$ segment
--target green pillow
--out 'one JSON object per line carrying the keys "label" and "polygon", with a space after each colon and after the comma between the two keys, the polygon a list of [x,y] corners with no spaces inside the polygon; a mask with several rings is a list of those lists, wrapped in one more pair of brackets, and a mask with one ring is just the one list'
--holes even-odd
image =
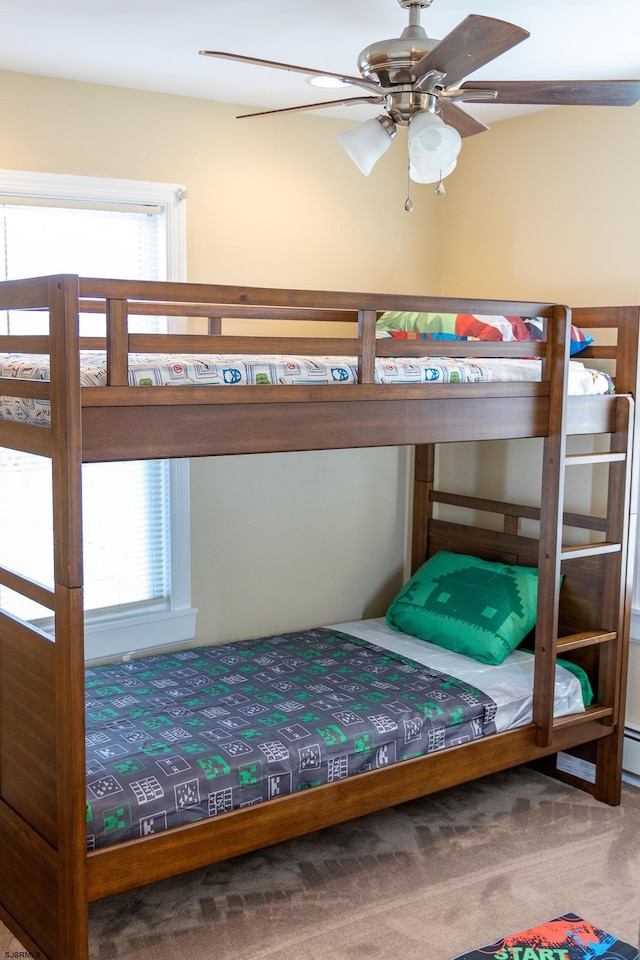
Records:
{"label": "green pillow", "polygon": [[390,627],[489,664],[500,664],[512,652],[535,625],[538,577],[537,569],[488,561],[447,551],[440,551],[427,561],[413,576],[390,605],[386,620]]}

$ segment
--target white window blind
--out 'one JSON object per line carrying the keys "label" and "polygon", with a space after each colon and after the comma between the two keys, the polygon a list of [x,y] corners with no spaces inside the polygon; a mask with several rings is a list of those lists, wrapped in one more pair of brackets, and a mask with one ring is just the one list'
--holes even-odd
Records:
{"label": "white window blind", "polygon": [[[109,277],[121,279],[166,279],[166,225],[163,209],[155,205],[117,208],[113,203],[83,209],[74,203],[70,206],[45,203],[38,205],[31,199],[27,202],[7,202],[6,198],[0,205],[2,231],[0,241],[0,256],[3,267],[2,280],[59,273],[73,273],[83,276]],[[35,313],[12,318],[5,312],[0,324],[1,332],[47,333],[47,319]],[[104,332],[104,322],[94,314],[81,318],[80,335],[99,335]],[[158,332],[159,318],[134,318],[129,325],[132,332]]]}
{"label": "white window blind", "polygon": [[164,279],[166,275],[166,237],[163,211],[156,205],[117,208],[114,204],[96,205],[88,209],[50,203],[38,205],[34,202],[7,202],[6,197],[2,207],[3,224],[2,249],[5,277],[12,278],[24,276],[25,267],[30,275],[70,272],[85,276],[115,277],[123,279]]}
{"label": "white window blind", "polygon": [[[94,658],[159,643],[186,639],[193,634],[193,611],[189,610],[188,548],[188,529],[172,515],[185,512],[187,467],[185,462],[144,461],[129,463],[92,464],[83,466],[83,523],[86,607],[100,645],[87,653]],[[44,178],[39,191],[27,174],[4,177],[0,171],[0,275],[4,279],[60,273],[129,279],[180,279],[171,233],[171,203],[149,201],[154,186],[123,182],[123,199],[118,200],[118,181],[102,181],[91,178]],[[11,495],[0,499],[0,563],[47,585],[52,585],[51,480],[48,460],[1,449],[0,469]],[[45,333],[47,320],[35,314],[15,316],[0,315],[0,332]],[[24,619],[40,620],[44,611],[11,591],[0,590],[0,602],[6,610]],[[103,319],[89,314],[81,319],[81,333],[98,335],[104,331]],[[161,330],[162,320],[151,318],[133,321],[130,330]],[[171,624],[155,634],[148,624],[160,614]],[[177,201],[177,189],[168,190],[170,200]],[[175,616],[178,610],[188,611],[187,620]],[[146,634],[136,636],[136,621]],[[11,196],[5,179],[16,192]],[[173,575],[180,564],[180,576]]]}

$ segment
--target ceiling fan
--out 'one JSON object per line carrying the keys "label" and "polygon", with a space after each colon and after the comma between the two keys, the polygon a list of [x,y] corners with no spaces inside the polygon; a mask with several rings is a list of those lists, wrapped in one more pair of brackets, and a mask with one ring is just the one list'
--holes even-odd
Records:
{"label": "ceiling fan", "polygon": [[[409,23],[399,38],[379,41],[368,45],[358,56],[359,77],[221,51],[201,50],[202,55],[301,73],[365,90],[368,94],[241,115],[251,117],[314,109],[337,105],[384,104],[384,113],[337,137],[362,172],[368,175],[376,162],[389,147],[399,124],[408,126],[409,154],[409,177],[419,183],[438,183],[437,193],[444,194],[443,180],[455,167],[463,138],[486,131],[488,127],[456,104],[489,101],[506,104],[628,106],[640,101],[640,80],[558,81],[463,81],[466,77],[529,37],[528,31],[508,22],[478,15],[469,15],[441,40],[429,38],[420,23],[421,9],[431,5],[432,0],[397,0],[401,7],[408,10]],[[413,209],[409,197],[405,209]]]}

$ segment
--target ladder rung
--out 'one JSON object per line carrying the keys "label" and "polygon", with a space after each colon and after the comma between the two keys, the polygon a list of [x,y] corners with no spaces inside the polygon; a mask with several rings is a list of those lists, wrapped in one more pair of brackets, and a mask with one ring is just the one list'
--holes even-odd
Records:
{"label": "ladder rung", "polygon": [[596,704],[587,708],[584,712],[576,714],[572,714],[554,719],[553,726],[554,730],[577,725],[591,721],[611,717],[613,714],[613,708]]}
{"label": "ladder rung", "polygon": [[626,452],[621,452],[586,453],[580,454],[573,454],[565,456],[565,462],[566,466],[577,465],[592,464],[612,462],[618,462],[626,460]]}
{"label": "ladder rung", "polygon": [[557,646],[558,652],[565,652],[574,649],[596,645],[616,639],[618,634],[614,631],[589,631],[557,638]]}
{"label": "ladder rung", "polygon": [[622,549],[620,542],[610,542],[604,541],[585,545],[563,546],[561,552],[561,559],[573,559],[604,554],[618,552]]}

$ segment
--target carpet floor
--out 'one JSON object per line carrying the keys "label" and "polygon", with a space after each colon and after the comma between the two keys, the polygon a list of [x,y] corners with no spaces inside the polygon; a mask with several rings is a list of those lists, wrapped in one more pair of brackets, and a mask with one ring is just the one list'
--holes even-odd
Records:
{"label": "carpet floor", "polygon": [[[627,942],[637,943],[640,914],[640,789],[625,784],[621,807],[607,807],[583,793],[526,768],[518,768],[217,865],[100,901],[90,906],[91,960],[326,960],[444,960],[571,910]],[[0,955],[24,949],[0,924]]]}

